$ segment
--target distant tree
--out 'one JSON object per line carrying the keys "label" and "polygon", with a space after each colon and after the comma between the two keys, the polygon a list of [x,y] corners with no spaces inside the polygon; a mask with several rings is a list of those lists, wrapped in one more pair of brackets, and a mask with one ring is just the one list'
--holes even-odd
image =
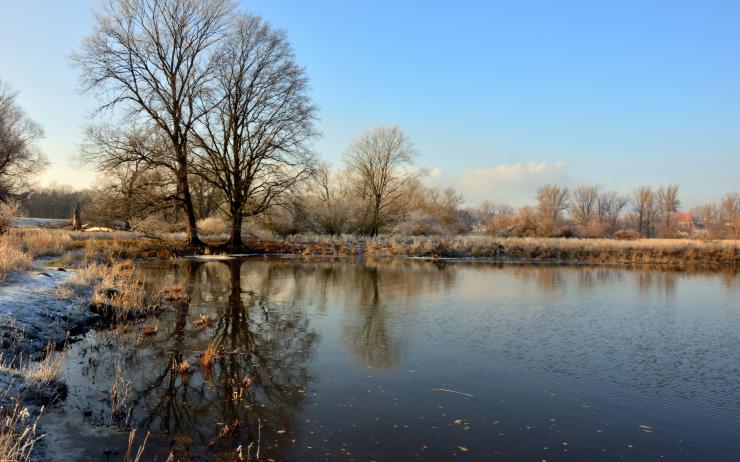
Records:
{"label": "distant tree", "polygon": [[561,188],[556,185],[548,184],[541,187],[537,190],[537,211],[540,217],[543,233],[550,234],[555,230],[559,223],[563,212],[567,210],[569,205],[569,192],[567,188]]}
{"label": "distant tree", "polygon": [[656,212],[656,195],[650,186],[641,186],[633,191],[632,196],[632,207],[637,217],[638,231],[641,236],[650,237],[651,230]]}
{"label": "distant tree", "polygon": [[709,236],[716,237],[722,235],[723,227],[721,224],[722,218],[722,213],[721,209],[718,205],[711,203],[706,203],[695,207],[690,211],[695,220],[702,226]]}
{"label": "distant tree", "polygon": [[25,185],[32,176],[42,170],[47,164],[45,156],[37,149],[36,142],[44,135],[41,127],[27,116],[25,112],[16,102],[17,93],[11,90],[9,86],[0,79],[0,201],[5,202],[9,200],[12,194],[17,193],[19,188]]}
{"label": "distant tree", "polygon": [[740,194],[733,192],[725,195],[722,200],[720,206],[722,219],[727,227],[731,230],[732,236],[736,239],[738,238],[738,234],[740,230]]}
{"label": "distant tree", "polygon": [[630,201],[629,197],[620,194],[615,191],[607,191],[599,194],[597,201],[598,218],[600,223],[608,222],[612,228],[616,227],[623,211]]}
{"label": "distant tree", "polygon": [[339,234],[346,230],[350,219],[351,206],[350,201],[352,201],[346,176],[339,173],[333,172],[329,164],[324,163],[318,166],[307,183],[305,194],[307,202],[308,213],[314,230],[320,233]]}
{"label": "distant tree", "polygon": [[408,137],[396,126],[380,126],[373,129],[365,131],[349,148],[345,154],[345,161],[351,174],[360,197],[368,201],[370,213],[368,231],[370,235],[376,236],[388,215],[388,211],[405,195],[407,182],[419,174],[412,170],[415,151]]}
{"label": "distant tree", "polygon": [[598,212],[598,202],[599,196],[598,187],[594,186],[582,186],[573,191],[572,198],[570,205],[571,216],[575,222],[582,225],[586,225]]}
{"label": "distant tree", "polygon": [[677,212],[680,205],[680,201],[678,198],[678,185],[670,185],[663,187],[662,185],[657,191],[656,196],[658,207],[658,213],[663,219],[663,224],[665,232],[670,233],[672,228],[671,218],[673,213]]}
{"label": "distant tree", "polygon": [[189,153],[189,135],[196,122],[208,109],[196,105],[207,90],[212,74],[212,61],[213,45],[223,39],[229,14],[235,6],[228,0],[108,0],[95,15],[95,27],[93,33],[85,38],[78,53],[73,55],[73,60],[81,70],[83,87],[87,92],[94,93],[100,100],[99,110],[123,106],[128,119],[150,122],[168,138],[172,152],[170,169],[175,172],[177,198],[185,213],[187,220],[188,242],[193,245],[200,244],[196,227],[196,217],[191,195],[189,179],[191,157]]}
{"label": "distant tree", "polygon": [[259,17],[240,13],[236,18],[228,37],[222,44],[215,60],[213,90],[201,108],[205,115],[195,128],[197,162],[193,163],[196,173],[221,191],[225,202],[225,210],[231,218],[230,245],[240,245],[243,218],[255,216],[280,203],[288,191],[310,175],[317,162],[307,143],[318,134],[314,126],[317,110],[308,96],[308,79],[303,68],[296,63],[291,45],[283,31],[273,29]]}

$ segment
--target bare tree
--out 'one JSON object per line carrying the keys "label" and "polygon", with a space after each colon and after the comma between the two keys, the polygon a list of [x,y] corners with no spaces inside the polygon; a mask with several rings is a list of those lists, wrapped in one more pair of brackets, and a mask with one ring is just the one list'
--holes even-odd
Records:
{"label": "bare tree", "polygon": [[569,192],[567,188],[561,188],[556,185],[548,184],[541,187],[537,190],[537,210],[545,233],[551,233],[559,223],[562,213],[568,209],[569,201]]}
{"label": "bare tree", "polygon": [[315,171],[307,185],[305,196],[308,203],[308,211],[315,230],[322,233],[339,234],[345,230],[348,222],[351,209],[350,204],[351,198],[349,192],[349,187],[346,175],[334,173],[328,163],[323,163]]}
{"label": "bare tree", "polygon": [[117,129],[110,126],[88,127],[79,156],[80,160],[94,164],[101,175],[102,181],[98,188],[101,196],[110,202],[115,198],[128,203],[122,204],[107,203],[111,213],[107,214],[100,210],[96,214],[110,218],[119,218],[134,224],[136,217],[142,219],[152,214],[174,208],[179,202],[177,172],[177,163],[174,158],[174,151],[171,147],[169,138],[162,131],[150,126],[135,126]]}
{"label": "bare tree", "polygon": [[633,209],[637,216],[638,226],[638,230],[641,236],[650,237],[651,227],[654,221],[656,206],[656,195],[650,186],[641,186],[633,191],[632,196],[632,203]]}
{"label": "bare tree", "polygon": [[601,192],[597,199],[597,210],[599,222],[604,222],[608,221],[612,228],[616,227],[623,211],[630,201],[629,197],[621,195],[615,191]]}
{"label": "bare tree", "polygon": [[237,17],[233,28],[219,53],[215,70],[214,92],[203,108],[213,107],[199,124],[196,131],[198,161],[195,166],[198,172],[223,193],[232,224],[229,244],[241,245],[241,230],[244,217],[255,216],[278,204],[283,195],[311,173],[316,160],[308,145],[309,141],[318,134],[314,126],[317,110],[308,97],[308,79],[304,69],[295,62],[294,53],[283,31],[273,29],[259,17],[243,14]]}
{"label": "bare tree", "polygon": [[729,227],[732,232],[734,238],[737,239],[740,228],[740,194],[733,192],[725,195],[722,200],[720,207],[721,207],[722,219],[727,227]]}
{"label": "bare tree", "polygon": [[678,185],[669,185],[664,187],[662,185],[657,191],[656,196],[659,214],[662,216],[664,229],[667,233],[671,231],[671,222],[672,214],[678,211],[680,204],[678,197]]}
{"label": "bare tree", "polygon": [[597,186],[582,186],[573,191],[572,198],[570,205],[571,216],[575,222],[585,226],[598,211],[597,207],[598,203],[599,194]]}
{"label": "bare tree", "polygon": [[7,202],[11,195],[33,175],[37,173],[47,165],[45,157],[37,148],[36,141],[43,135],[43,131],[37,123],[30,119],[16,101],[17,94],[6,84],[0,79],[0,202]]}
{"label": "bare tree", "polygon": [[369,233],[374,236],[378,234],[387,217],[387,212],[407,191],[405,184],[418,173],[412,170],[415,151],[408,137],[402,132],[398,126],[380,126],[373,129],[365,131],[349,148],[345,154],[345,161],[354,178],[355,185],[361,196],[369,201],[370,217],[368,228]]}
{"label": "bare tree", "polygon": [[95,13],[95,30],[82,43],[80,51],[73,55],[73,62],[81,69],[83,90],[96,94],[100,101],[99,111],[120,106],[125,107],[128,118],[150,121],[168,137],[173,153],[173,164],[168,167],[176,173],[177,197],[187,217],[188,242],[192,245],[200,244],[188,178],[190,163],[188,136],[195,123],[203,114],[204,109],[196,105],[206,90],[212,74],[210,57],[214,45],[223,38],[228,16],[234,5],[228,0],[106,0],[100,12]]}

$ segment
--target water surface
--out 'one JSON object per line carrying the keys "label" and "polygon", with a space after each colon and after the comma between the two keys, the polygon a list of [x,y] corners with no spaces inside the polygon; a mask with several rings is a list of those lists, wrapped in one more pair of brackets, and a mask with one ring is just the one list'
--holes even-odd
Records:
{"label": "water surface", "polygon": [[[146,460],[164,460],[171,451],[180,460],[238,460],[238,454],[277,460],[347,459],[352,460],[449,460],[455,458],[487,460],[738,460],[740,445],[740,277],[731,273],[684,273],[583,266],[537,266],[385,260],[252,258],[209,262],[185,261],[147,268],[148,277],[157,285],[188,282],[191,303],[159,315],[157,335],[144,335],[144,324],[91,333],[70,348],[64,370],[70,387],[68,399],[46,415],[49,454],[57,460],[120,460],[130,427],[152,432],[146,448]],[[216,342],[221,352],[212,371],[201,369],[198,358],[210,342]],[[124,415],[111,416],[111,389],[127,390]],[[173,360],[190,362],[190,373],[184,376],[171,370]],[[213,317],[213,325],[200,327],[194,322],[201,314]]]}

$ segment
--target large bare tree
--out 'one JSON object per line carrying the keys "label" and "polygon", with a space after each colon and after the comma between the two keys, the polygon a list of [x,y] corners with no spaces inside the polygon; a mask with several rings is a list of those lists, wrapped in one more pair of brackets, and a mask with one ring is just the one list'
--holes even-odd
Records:
{"label": "large bare tree", "polygon": [[204,111],[212,107],[196,128],[198,162],[194,165],[199,174],[222,192],[226,202],[225,208],[231,219],[230,245],[236,246],[242,244],[241,231],[244,217],[257,215],[280,203],[281,198],[300,181],[308,177],[314,167],[315,157],[307,144],[318,134],[314,126],[317,112],[308,95],[308,79],[304,69],[296,63],[293,51],[284,32],[273,28],[259,17],[241,13],[236,18],[227,38],[221,45],[214,71],[213,93],[205,101]]}
{"label": "large bare tree", "polygon": [[369,201],[370,213],[368,230],[371,235],[377,235],[387,216],[388,212],[407,191],[406,184],[410,179],[417,176],[418,172],[413,169],[413,161],[416,153],[408,137],[402,132],[398,126],[380,126],[373,129],[367,130],[351,145],[345,154],[345,161],[349,170],[354,177],[354,182],[361,197]]}
{"label": "large bare tree", "polygon": [[0,79],[0,202],[6,202],[12,194],[34,174],[38,172],[46,166],[46,159],[36,146],[36,142],[43,134],[41,127],[29,117],[16,101],[17,93]]}
{"label": "large bare tree", "polygon": [[208,89],[211,74],[213,46],[223,38],[229,15],[235,6],[228,0],[107,0],[96,14],[94,32],[83,40],[80,50],[73,55],[73,62],[81,69],[83,89],[94,94],[99,98],[101,110],[122,106],[128,119],[150,121],[167,136],[171,145],[174,163],[169,167],[176,173],[178,198],[187,217],[188,237],[190,245],[200,244],[197,234],[195,214],[188,179],[190,164],[188,136],[197,120],[203,115],[204,108],[196,104]]}

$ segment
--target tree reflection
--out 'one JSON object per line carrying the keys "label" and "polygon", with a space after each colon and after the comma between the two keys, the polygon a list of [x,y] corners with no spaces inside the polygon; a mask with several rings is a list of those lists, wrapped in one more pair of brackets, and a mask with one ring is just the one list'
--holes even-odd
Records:
{"label": "tree reflection", "polygon": [[401,344],[400,339],[392,334],[387,325],[387,315],[386,306],[382,303],[380,293],[380,270],[376,267],[369,267],[359,273],[358,284],[360,303],[356,305],[361,309],[353,323],[344,326],[343,340],[352,356],[363,365],[374,368],[390,369],[395,366],[400,358]]}
{"label": "tree reflection", "polygon": [[[250,443],[254,443],[253,456],[261,435],[261,455],[279,457],[289,451],[297,426],[296,418],[305,404],[311,378],[308,366],[318,335],[311,328],[304,309],[294,304],[269,301],[252,288],[242,286],[241,261],[234,260],[216,265],[193,263],[189,276],[196,306],[203,310],[210,308],[216,320],[212,327],[200,329],[188,323],[188,307],[182,307],[163,317],[157,337],[140,344],[139,348],[125,349],[126,340],[112,350],[106,379],[110,380],[114,357],[122,356],[123,374],[134,383],[129,402],[134,409],[131,426],[148,429],[169,439],[177,457],[210,457],[220,454],[232,454],[240,445],[245,456]],[[198,367],[199,354],[211,342],[217,342],[220,352],[211,371]],[[173,360],[190,362],[190,374],[181,374],[171,369]]]}

